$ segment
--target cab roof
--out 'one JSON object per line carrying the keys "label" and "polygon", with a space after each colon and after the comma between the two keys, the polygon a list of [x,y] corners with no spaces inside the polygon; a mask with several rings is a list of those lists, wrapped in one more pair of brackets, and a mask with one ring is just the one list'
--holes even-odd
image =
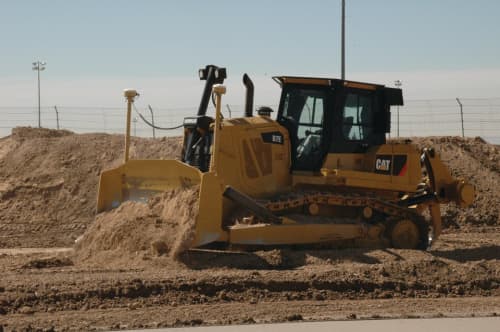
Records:
{"label": "cab roof", "polygon": [[317,85],[330,86],[341,84],[346,87],[356,88],[368,90],[375,90],[378,88],[383,88],[384,85],[369,83],[352,81],[330,78],[303,77],[291,76],[276,76],[272,78],[280,85],[289,84]]}
{"label": "cab roof", "polygon": [[327,78],[303,77],[291,76],[276,76],[272,78],[281,86],[292,84],[304,85],[327,86],[334,86],[338,87],[342,86],[346,88],[352,88],[370,91],[382,90],[386,98],[386,103],[390,105],[398,105],[402,106],[404,103],[403,101],[402,90],[398,88],[385,87],[384,85],[378,84],[344,80],[341,79]]}

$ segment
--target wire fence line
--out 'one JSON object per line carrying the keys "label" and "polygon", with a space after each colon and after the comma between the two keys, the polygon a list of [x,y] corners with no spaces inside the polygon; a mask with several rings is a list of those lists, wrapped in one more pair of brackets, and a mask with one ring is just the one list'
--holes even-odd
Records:
{"label": "wire fence line", "polygon": [[[392,107],[391,112],[392,118],[391,137],[397,137],[398,130],[401,137],[450,135],[455,136],[462,136],[462,125],[465,136],[473,137],[480,136],[492,143],[500,144],[500,98],[461,98],[457,99],[407,100],[404,106]],[[41,127],[66,129],[79,133],[99,132],[112,133],[123,133],[125,129],[126,104],[114,107],[89,107],[60,105],[54,106],[46,106],[41,108]],[[0,125],[0,136],[5,136],[10,134],[11,129],[17,126],[38,126],[38,110],[37,106],[23,107],[0,107],[0,114],[2,118]],[[155,125],[162,127],[171,127],[181,124],[185,117],[196,115],[197,107],[168,108],[151,106]],[[143,122],[137,114],[133,112],[132,117],[131,132],[133,136],[153,137],[152,128]],[[224,117],[241,117],[244,113],[244,105],[225,105],[222,109]],[[169,131],[156,130],[156,136],[172,136],[182,134],[182,128]],[[151,119],[151,113],[147,105],[139,105],[135,107],[147,119]],[[207,114],[214,114],[214,108],[210,106]],[[277,105],[271,105],[272,109],[277,110]]]}

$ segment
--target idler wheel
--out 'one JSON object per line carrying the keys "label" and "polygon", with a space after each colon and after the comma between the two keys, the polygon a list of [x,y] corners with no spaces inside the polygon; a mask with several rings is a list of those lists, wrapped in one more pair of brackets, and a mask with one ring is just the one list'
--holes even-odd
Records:
{"label": "idler wheel", "polygon": [[421,235],[418,226],[412,221],[408,219],[404,219],[396,222],[395,223],[390,231],[390,234],[389,234],[392,245],[394,248],[403,249],[419,249],[421,240]]}

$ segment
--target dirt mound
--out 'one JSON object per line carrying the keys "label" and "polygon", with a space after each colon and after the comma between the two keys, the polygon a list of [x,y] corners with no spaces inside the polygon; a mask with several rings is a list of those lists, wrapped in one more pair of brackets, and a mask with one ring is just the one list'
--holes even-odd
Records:
{"label": "dirt mound", "polygon": [[[12,135],[0,140],[0,212],[0,247],[46,247],[71,246],[76,238],[82,234],[94,219],[98,179],[102,170],[121,164],[123,152],[123,136],[103,134],[75,134],[68,131],[28,128],[13,128]],[[142,159],[171,159],[180,155],[180,138],[147,139],[143,138],[133,138],[131,146],[131,158]]]}
{"label": "dirt mound", "polygon": [[500,150],[497,146],[489,144],[479,137],[473,138],[449,137],[428,137],[426,138],[412,138],[412,141],[420,147],[433,147],[440,156],[444,163],[448,165],[454,177],[466,179],[470,183],[474,185],[476,189],[476,196],[474,204],[468,209],[457,208],[453,203],[443,207],[442,210],[444,222],[449,226],[474,225],[500,225],[500,190]]}
{"label": "dirt mound", "polygon": [[30,139],[41,138],[53,138],[67,136],[75,134],[71,131],[65,130],[56,130],[44,128],[21,127],[17,127],[12,129],[11,137],[17,141],[21,141]]}
{"label": "dirt mound", "polygon": [[178,188],[152,197],[147,203],[135,202],[126,202],[114,210],[99,214],[94,222],[85,233],[82,238],[77,241],[76,253],[79,260],[100,265],[104,264],[108,265],[110,261],[117,263],[124,262],[128,264],[135,259],[142,260],[148,260],[153,256],[169,255],[174,258],[187,249],[193,238],[193,227],[197,212],[198,194],[198,186],[186,188]]}

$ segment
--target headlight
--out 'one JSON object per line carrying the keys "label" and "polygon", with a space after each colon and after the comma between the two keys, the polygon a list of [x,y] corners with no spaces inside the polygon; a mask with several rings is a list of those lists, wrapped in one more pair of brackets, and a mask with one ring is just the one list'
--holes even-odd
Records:
{"label": "headlight", "polygon": [[204,69],[199,69],[199,76],[200,80],[206,80],[206,70]]}

